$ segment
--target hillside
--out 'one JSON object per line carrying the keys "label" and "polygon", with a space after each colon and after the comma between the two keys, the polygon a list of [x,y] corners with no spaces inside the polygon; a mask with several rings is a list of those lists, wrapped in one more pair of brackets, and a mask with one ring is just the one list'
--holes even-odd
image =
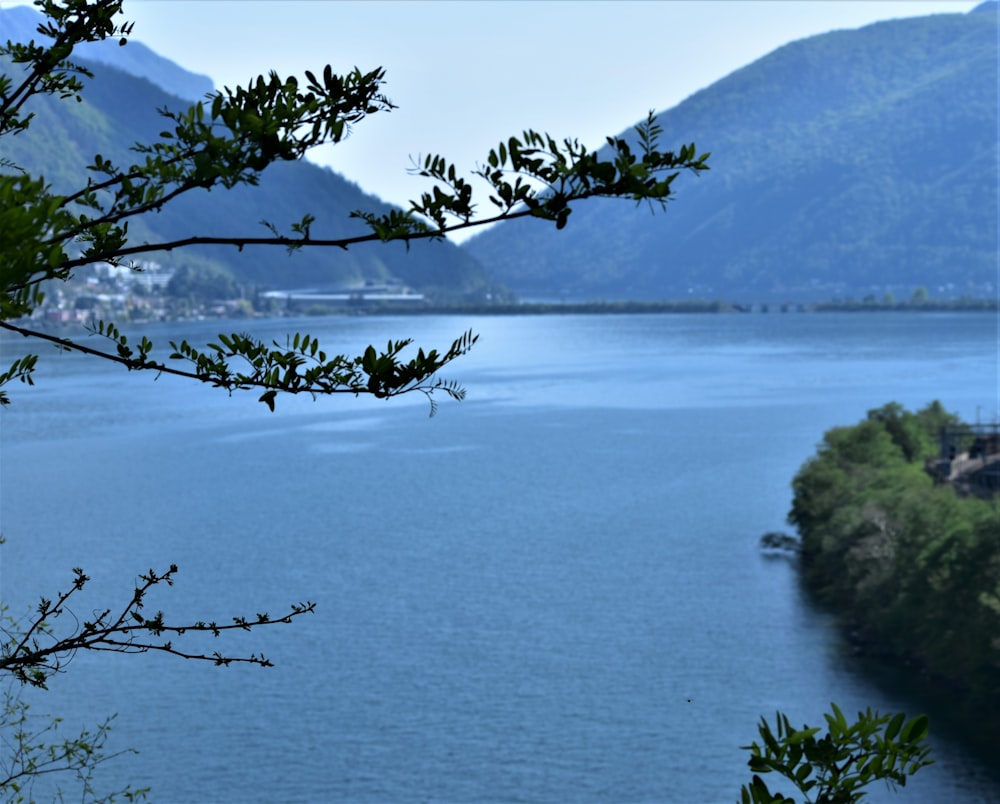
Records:
{"label": "hillside", "polygon": [[[171,61],[157,54],[141,42],[131,40],[126,48],[121,47],[116,39],[82,44],[76,51],[76,57],[87,61],[108,64],[132,75],[148,79],[166,92],[189,101],[198,101],[215,88],[211,77],[190,72]],[[0,40],[22,42],[41,39],[36,30],[42,17],[35,9],[27,6],[19,6],[4,10],[0,8]]]}
{"label": "hillside", "polygon": [[[129,150],[133,142],[153,140],[165,126],[157,108],[185,108],[190,102],[169,93],[155,82],[160,81],[190,96],[204,94],[206,78],[187,73],[138,43],[114,50],[133,55],[122,63],[133,74],[87,58],[76,58],[95,73],[78,105],[47,98],[37,99],[36,117],[28,134],[4,138],[0,155],[32,173],[43,175],[58,192],[82,186],[86,179],[86,167],[97,153],[126,165],[135,158]],[[161,242],[194,235],[227,236],[267,236],[259,221],[268,220],[283,230],[309,212],[317,217],[311,231],[315,238],[337,238],[367,231],[362,224],[347,217],[352,210],[386,211],[388,206],[330,170],[304,162],[275,164],[265,172],[258,187],[240,187],[232,191],[194,192],[173,202],[161,212],[130,223],[130,234],[135,242]],[[484,271],[475,259],[452,244],[423,242],[406,249],[402,244],[360,246],[349,251],[303,250],[289,256],[282,247],[237,249],[217,247],[192,248],[154,256],[167,267],[222,268],[240,280],[267,289],[337,286],[364,280],[397,281],[434,296],[480,297],[489,287]],[[4,38],[29,38],[38,18],[37,12],[21,7],[0,11],[0,34]],[[34,15],[34,24],[26,27],[24,11]],[[0,69],[11,70],[11,64],[0,60]],[[110,60],[116,52],[97,54]]]}
{"label": "hillside", "polygon": [[934,298],[995,295],[997,255],[997,16],[994,2],[972,12],[889,21],[854,30],[833,32],[788,44],[658,115],[668,148],[694,140],[699,152],[712,151],[709,174],[678,179],[678,197],[665,214],[637,215],[627,202],[599,201],[578,208],[556,242],[553,227],[530,221],[514,230],[502,225],[466,241],[466,250],[482,261],[493,277],[523,296],[614,299],[715,298],[754,300],[814,300],[893,293],[901,297],[924,285]]}

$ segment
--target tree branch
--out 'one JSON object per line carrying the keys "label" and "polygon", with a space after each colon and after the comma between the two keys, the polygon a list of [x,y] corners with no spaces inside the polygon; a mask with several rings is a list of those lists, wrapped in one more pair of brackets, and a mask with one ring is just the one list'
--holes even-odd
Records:
{"label": "tree branch", "polygon": [[[76,569],[73,587],[67,592],[59,594],[56,605],[42,597],[36,616],[20,637],[0,646],[0,671],[11,672],[21,683],[45,688],[48,677],[59,672],[69,657],[81,650],[107,651],[122,653],[142,653],[157,651],[188,659],[207,661],[224,666],[240,662],[269,668],[273,664],[262,655],[230,656],[215,651],[211,654],[191,652],[174,647],[171,641],[158,642],[153,639],[169,633],[179,638],[189,633],[211,633],[215,638],[226,632],[238,630],[247,631],[266,625],[289,624],[297,617],[314,611],[316,603],[310,602],[293,604],[288,612],[276,618],[260,613],[253,618],[235,617],[227,624],[200,621],[186,625],[166,624],[162,611],[148,619],[141,614],[145,596],[152,587],[162,583],[172,586],[177,567],[173,564],[166,573],[158,574],[152,570],[140,576],[141,583],[135,586],[131,600],[112,618],[110,609],[105,610],[92,621],[76,622],[70,635],[58,637],[54,634],[54,621],[67,612],[65,605],[72,595],[82,589],[88,580],[81,570]],[[48,645],[43,645],[38,641],[43,634],[53,641]]]}

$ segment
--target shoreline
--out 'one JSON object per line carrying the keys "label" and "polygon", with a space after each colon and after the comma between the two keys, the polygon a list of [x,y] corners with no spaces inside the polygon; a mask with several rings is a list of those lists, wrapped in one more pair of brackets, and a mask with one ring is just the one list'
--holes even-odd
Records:
{"label": "shoreline", "polygon": [[[317,318],[355,316],[372,316],[413,317],[438,315],[449,316],[608,315],[736,314],[753,315],[797,315],[835,313],[869,314],[874,313],[960,313],[967,314],[1000,312],[1000,300],[976,299],[944,302],[902,303],[892,305],[846,302],[732,304],[719,301],[605,301],[583,302],[467,303],[462,302],[402,306],[394,304],[275,310],[256,312],[246,315],[206,315],[154,317],[121,317],[115,322],[120,325],[156,324],[195,321],[279,320],[289,318]],[[85,325],[99,318],[94,316],[87,319],[56,320],[37,318],[17,319],[11,322],[47,332],[61,331]]]}

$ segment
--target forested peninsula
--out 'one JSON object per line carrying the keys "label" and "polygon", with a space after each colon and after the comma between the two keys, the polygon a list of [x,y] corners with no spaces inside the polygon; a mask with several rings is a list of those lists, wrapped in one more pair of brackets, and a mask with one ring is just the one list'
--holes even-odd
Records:
{"label": "forested peninsula", "polygon": [[837,427],[826,433],[816,455],[801,468],[793,482],[794,497],[789,519],[800,534],[800,567],[805,587],[818,602],[836,612],[855,645],[867,654],[886,658],[943,690],[963,713],[974,713],[975,737],[997,737],[1000,711],[1000,514],[996,489],[999,469],[998,426],[970,426],[935,402],[915,413],[894,402],[869,412],[865,420],[853,426]]}

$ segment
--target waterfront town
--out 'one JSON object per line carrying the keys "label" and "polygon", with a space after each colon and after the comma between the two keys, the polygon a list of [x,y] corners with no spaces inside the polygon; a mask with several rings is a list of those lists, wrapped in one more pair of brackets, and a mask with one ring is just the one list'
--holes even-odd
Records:
{"label": "waterfront town", "polygon": [[119,322],[156,321],[213,318],[239,318],[263,315],[271,316],[292,313],[313,314],[364,306],[403,305],[410,307],[424,303],[425,296],[399,284],[362,281],[321,289],[281,290],[263,290],[239,284],[229,274],[217,269],[191,268],[168,268],[154,261],[147,261],[132,267],[101,263],[82,270],[71,279],[48,287],[44,301],[34,312],[33,318],[52,324],[78,323],[111,318]]}

